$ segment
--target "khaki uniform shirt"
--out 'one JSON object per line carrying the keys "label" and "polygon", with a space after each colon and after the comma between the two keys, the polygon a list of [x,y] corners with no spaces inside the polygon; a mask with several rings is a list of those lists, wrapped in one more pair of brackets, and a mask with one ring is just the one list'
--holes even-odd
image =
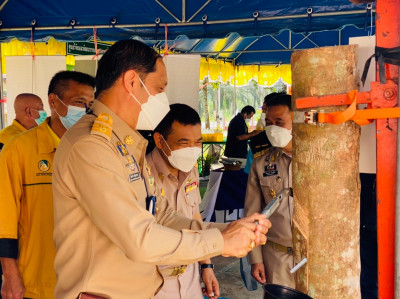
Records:
{"label": "khaki uniform shirt", "polygon": [[27,131],[26,128],[21,125],[17,120],[13,120],[12,124],[9,126],[0,131],[0,152],[2,148],[10,139],[11,139],[15,136],[24,132]]}
{"label": "khaki uniform shirt", "polygon": [[[158,148],[156,148],[146,156],[147,161],[152,170],[155,179],[156,185],[162,189],[170,206],[180,214],[189,218],[193,218],[194,214],[199,212],[199,206],[201,199],[199,188],[199,176],[197,167],[193,167],[192,170],[186,173],[179,170],[177,177],[170,172],[167,165],[161,156],[162,154]],[[172,276],[171,274],[174,268],[181,265],[160,266],[164,279],[164,284],[160,291],[155,298],[166,299],[183,299],[190,298],[192,299],[203,298],[200,282],[198,263],[195,263],[188,266],[184,273],[178,276]]]}
{"label": "khaki uniform shirt", "polygon": [[[245,216],[251,215],[255,212],[261,212],[268,203],[284,188],[291,187],[291,157],[278,148],[270,148],[266,153],[254,159],[250,171],[249,175],[244,208]],[[293,210],[293,199],[288,197],[283,199],[280,205],[270,218],[272,225],[267,234],[267,239],[286,247],[292,247],[292,231],[291,226]],[[269,245],[263,245],[255,248],[249,255],[251,264],[263,262],[263,248]],[[264,255],[264,259],[268,258]]]}
{"label": "khaki uniform shirt", "polygon": [[[87,292],[110,298],[122,299],[141,298],[151,298],[161,286],[163,280],[156,265],[177,264],[187,264],[221,254],[223,247],[223,237],[218,229],[200,230],[215,227],[211,224],[204,224],[180,216],[169,207],[162,195],[156,194],[152,172],[145,159],[145,150],[147,142],[137,131],[133,130],[110,109],[99,101],[95,101],[93,108],[93,115],[86,115],[64,135],[56,154],[54,164],[53,188],[54,198],[54,238],[57,249],[55,267],[58,278],[55,291],[56,298],[76,298],[80,292]],[[157,195],[157,211],[155,216],[146,210],[146,196]]]}

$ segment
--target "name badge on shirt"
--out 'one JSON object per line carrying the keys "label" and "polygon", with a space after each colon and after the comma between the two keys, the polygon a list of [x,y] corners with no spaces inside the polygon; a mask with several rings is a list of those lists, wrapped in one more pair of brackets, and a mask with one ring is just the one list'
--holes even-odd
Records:
{"label": "name badge on shirt", "polygon": [[198,186],[197,182],[192,182],[194,183],[191,183],[185,186],[185,193],[187,193],[197,188]]}
{"label": "name badge on shirt", "polygon": [[129,182],[132,182],[137,180],[141,177],[140,176],[139,172],[135,173],[129,174]]}
{"label": "name badge on shirt", "polygon": [[277,175],[278,173],[278,171],[276,170],[272,170],[274,171],[266,171],[263,173],[263,177],[272,176]]}

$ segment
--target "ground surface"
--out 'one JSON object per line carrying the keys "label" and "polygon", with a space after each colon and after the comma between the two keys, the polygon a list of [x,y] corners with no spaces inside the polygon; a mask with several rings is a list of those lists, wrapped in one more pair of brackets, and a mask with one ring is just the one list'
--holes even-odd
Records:
{"label": "ground surface", "polygon": [[[220,256],[212,259],[212,261],[215,265],[215,273],[219,282],[220,286],[220,297],[224,298],[237,299],[263,299],[263,292],[261,286],[258,287],[258,290],[254,291],[247,291],[240,274],[240,270],[239,259],[235,258],[225,258]],[[200,189],[203,196],[207,186],[209,180],[200,180]]]}

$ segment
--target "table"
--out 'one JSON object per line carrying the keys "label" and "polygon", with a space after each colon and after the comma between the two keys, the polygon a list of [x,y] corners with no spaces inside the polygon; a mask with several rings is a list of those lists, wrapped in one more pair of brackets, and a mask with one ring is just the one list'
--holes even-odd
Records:
{"label": "table", "polygon": [[200,205],[200,211],[205,222],[215,221],[220,222],[228,222],[236,220],[243,217],[243,211],[248,175],[242,169],[237,171],[227,171],[222,168],[211,171],[207,188],[207,190]]}

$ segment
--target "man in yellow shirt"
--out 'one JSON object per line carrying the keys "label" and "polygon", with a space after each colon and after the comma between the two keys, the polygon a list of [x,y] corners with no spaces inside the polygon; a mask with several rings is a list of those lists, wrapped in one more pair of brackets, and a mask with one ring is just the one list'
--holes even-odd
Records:
{"label": "man in yellow shirt", "polygon": [[54,288],[56,281],[56,276],[53,265],[56,250],[53,241],[53,207],[52,184],[53,158],[61,137],[85,112],[85,108],[91,105],[94,99],[94,78],[84,73],[63,71],[56,74],[51,80],[48,92],[49,105],[51,109],[51,116],[39,126],[17,136],[5,145],[0,157],[0,258],[4,274],[4,279],[1,290],[2,299],[27,298],[54,298]]}
{"label": "man in yellow shirt", "polygon": [[33,94],[28,93],[24,93],[19,95],[15,98],[14,105],[15,114],[16,116],[11,125],[7,127],[0,131],[0,150],[3,148],[4,144],[10,140],[13,137],[23,132],[39,125],[46,119],[47,115],[43,108],[43,104],[41,98]]}

